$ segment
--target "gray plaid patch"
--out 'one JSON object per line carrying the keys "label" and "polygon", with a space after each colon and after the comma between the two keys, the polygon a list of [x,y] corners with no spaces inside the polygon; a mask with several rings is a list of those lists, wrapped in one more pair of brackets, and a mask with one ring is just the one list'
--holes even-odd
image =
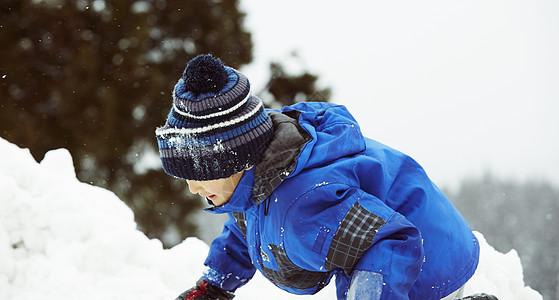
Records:
{"label": "gray plaid patch", "polygon": [[269,245],[278,266],[279,271],[267,268],[261,263],[262,269],[265,276],[271,281],[277,285],[285,287],[290,287],[302,290],[316,287],[318,291],[324,287],[329,276],[329,272],[316,272],[303,269],[297,266],[290,261],[284,249],[274,245]]}
{"label": "gray plaid patch", "polygon": [[341,268],[349,276],[358,261],[364,253],[372,244],[377,231],[382,226],[387,222],[378,216],[368,211],[357,202],[356,202],[346,215],[337,230],[335,234],[326,258],[325,269],[330,270]]}
{"label": "gray plaid patch", "polygon": [[237,224],[246,239],[246,223],[245,214],[241,212],[231,212]]}

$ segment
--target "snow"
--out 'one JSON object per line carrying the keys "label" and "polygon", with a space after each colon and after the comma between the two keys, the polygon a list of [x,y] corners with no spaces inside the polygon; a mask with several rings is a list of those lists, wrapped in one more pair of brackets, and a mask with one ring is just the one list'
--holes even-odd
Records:
{"label": "snow", "polygon": [[[132,299],[136,300],[173,299],[184,290],[192,286],[204,270],[203,264],[208,248],[207,244],[196,238],[189,238],[171,249],[163,249],[161,241],[147,238],[142,232],[137,230],[132,211],[110,191],[80,182],[76,178],[70,153],[64,149],[49,151],[40,163],[36,162],[27,149],[22,149],[0,138],[0,269],[0,299],[83,299]],[[466,293],[485,292],[493,293],[501,299],[543,299],[538,293],[524,285],[520,260],[515,250],[505,254],[498,252],[487,244],[481,233],[477,233],[482,249],[480,266],[466,289]],[[236,299],[261,299],[264,294],[268,300],[281,299],[306,299],[312,296],[294,296],[276,288],[258,273],[254,279],[236,293]],[[335,290],[332,284],[311,299],[335,299]]]}

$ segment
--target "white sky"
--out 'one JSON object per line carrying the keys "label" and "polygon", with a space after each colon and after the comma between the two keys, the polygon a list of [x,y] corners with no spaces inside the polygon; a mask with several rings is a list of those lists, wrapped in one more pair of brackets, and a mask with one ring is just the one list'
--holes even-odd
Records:
{"label": "white sky", "polygon": [[259,92],[268,78],[269,60],[293,61],[291,54],[295,50],[306,69],[320,76],[322,86],[332,87],[334,94],[330,101],[346,105],[358,120],[365,135],[405,152],[416,159],[439,185],[454,188],[462,178],[484,174],[488,170],[502,178],[519,179],[547,179],[559,185],[559,124],[559,0],[434,1],[368,1],[294,0],[274,1],[242,0],[241,7],[247,14],[245,25],[253,34],[255,62],[242,70]]}

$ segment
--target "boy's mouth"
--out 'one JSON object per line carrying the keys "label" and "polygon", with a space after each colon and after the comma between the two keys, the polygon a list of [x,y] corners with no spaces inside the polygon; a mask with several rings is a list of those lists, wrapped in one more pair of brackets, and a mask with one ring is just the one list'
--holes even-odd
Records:
{"label": "boy's mouth", "polygon": [[209,204],[213,206],[215,206],[215,205],[212,200],[216,200],[214,199],[218,196],[214,195],[209,195],[211,196],[207,196],[205,197],[208,203]]}

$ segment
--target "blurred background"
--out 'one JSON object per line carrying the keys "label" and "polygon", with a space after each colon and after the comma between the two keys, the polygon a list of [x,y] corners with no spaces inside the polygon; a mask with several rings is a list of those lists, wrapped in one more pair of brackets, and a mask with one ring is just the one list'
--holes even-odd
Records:
{"label": "blurred background", "polygon": [[268,107],[276,108],[305,100],[334,102],[346,105],[356,117],[366,135],[413,156],[459,208],[474,229],[484,233],[489,243],[503,253],[516,248],[524,266],[526,283],[543,294],[545,299],[559,299],[559,173],[555,169],[559,167],[559,102],[559,1],[432,1],[387,3],[372,1],[324,1],[191,0],[187,1],[137,0],[108,1],[104,0],[0,0],[0,137],[29,150],[39,162],[48,150],[65,147],[71,151],[79,180],[112,190],[133,209],[139,228],[150,237],[161,239],[168,248],[193,235],[209,242],[220,231],[223,218],[201,212],[203,201],[189,193],[185,182],[171,178],[161,170],[154,130],[163,124],[171,106],[171,91],[189,60],[198,54],[211,53],[244,72],[252,82],[253,90]]}

